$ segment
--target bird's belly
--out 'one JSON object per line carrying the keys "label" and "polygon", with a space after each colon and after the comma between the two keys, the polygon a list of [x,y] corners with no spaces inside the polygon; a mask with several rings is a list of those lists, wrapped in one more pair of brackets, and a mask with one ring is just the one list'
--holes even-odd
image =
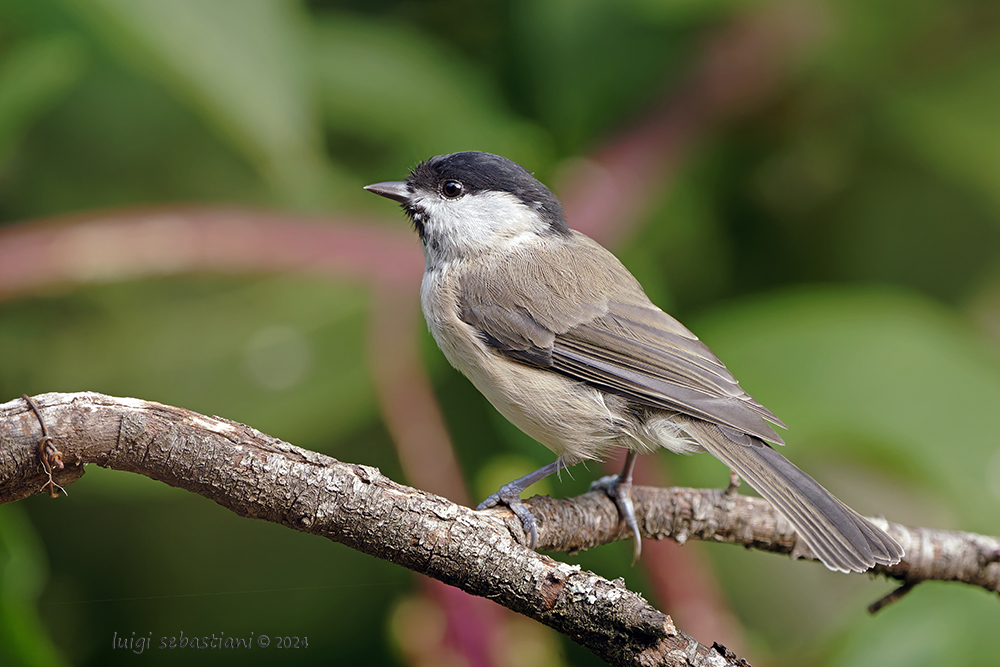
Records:
{"label": "bird's belly", "polygon": [[532,368],[519,363],[503,359],[491,352],[491,361],[479,372],[466,373],[470,380],[501,414],[528,435],[554,452],[570,465],[582,460],[602,458],[610,449],[619,444],[623,433],[605,402],[603,393],[580,383],[572,381],[552,372]]}
{"label": "bird's belly", "polygon": [[437,308],[437,304],[424,298],[424,312],[432,335],[449,362],[466,376],[501,414],[528,435],[554,452],[570,465],[582,460],[602,458],[613,447],[624,444],[622,428],[606,401],[606,395],[596,389],[553,372],[533,367],[507,359],[485,345],[472,328],[457,317],[456,311]]}

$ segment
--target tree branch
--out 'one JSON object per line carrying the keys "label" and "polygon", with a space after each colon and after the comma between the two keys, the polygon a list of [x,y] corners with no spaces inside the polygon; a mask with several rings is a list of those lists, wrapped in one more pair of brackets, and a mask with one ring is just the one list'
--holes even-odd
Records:
{"label": "tree branch", "polygon": [[[738,495],[734,485],[726,489],[712,489],[633,487],[632,496],[643,537],[656,539],[671,538],[682,544],[689,539],[727,543],[804,559],[816,560],[806,545],[798,539],[790,524],[764,499]],[[874,523],[887,531],[906,551],[905,559],[893,566],[876,566],[871,572],[899,580],[903,586],[886,598],[888,603],[920,582],[930,580],[962,582],[1000,594],[1000,538],[972,533],[906,526],[871,517]],[[533,498],[528,502],[539,523],[539,548],[543,550],[572,552],[630,537],[627,528],[620,523],[616,507],[604,493],[590,493],[570,499]],[[872,611],[880,609],[884,604],[874,603]]]}
{"label": "tree branch", "polygon": [[[82,476],[84,463],[138,473],[205,496],[243,516],[263,519],[327,538],[422,573],[476,595],[486,597],[562,632],[614,665],[705,665],[746,664],[721,646],[705,647],[675,628],[672,621],[618,581],[613,582],[524,548],[521,527],[505,509],[478,513],[440,497],[392,482],[374,468],[346,463],[287,444],[241,424],[143,400],[88,393],[68,394],[50,393],[34,398],[66,468],[54,471],[54,481],[64,487]],[[810,557],[785,521],[778,518],[765,501],[736,495],[734,487],[724,490],[634,488],[634,497],[641,528],[648,537],[721,541],[803,557]],[[901,564],[878,571],[903,581],[905,588],[925,579],[957,580],[1000,592],[1000,538],[906,527],[881,522],[909,553]],[[540,521],[540,548],[572,552],[625,537],[615,507],[602,493],[590,493],[571,499],[534,498],[529,502]],[[22,499],[47,488],[49,479],[37,456],[42,433],[36,416],[21,398],[0,406],[0,503]]]}
{"label": "tree branch", "polygon": [[[613,665],[732,665],[747,664],[720,646],[706,647],[675,628],[670,617],[656,610],[620,580],[613,582],[524,548],[509,528],[501,512],[479,513],[438,496],[395,483],[372,467],[342,463],[329,457],[293,446],[241,424],[153,402],[91,393],[49,393],[34,398],[66,466],[54,474],[55,482],[63,487],[81,477],[85,463],[142,474],[211,499],[241,515],[275,522],[304,532],[320,535],[499,603],[559,630]],[[38,460],[39,421],[22,398],[0,405],[0,503],[20,500],[47,488],[48,477]]]}

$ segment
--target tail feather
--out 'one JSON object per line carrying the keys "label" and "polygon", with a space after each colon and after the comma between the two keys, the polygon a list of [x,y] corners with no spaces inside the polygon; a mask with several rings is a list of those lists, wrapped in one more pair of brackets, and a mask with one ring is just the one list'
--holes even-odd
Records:
{"label": "tail feather", "polygon": [[877,564],[891,565],[899,562],[905,552],[894,539],[846,505],[763,441],[743,434],[730,438],[717,425],[697,419],[684,427],[703,447],[731,468],[776,508],[791,524],[820,561],[831,570],[864,572]]}

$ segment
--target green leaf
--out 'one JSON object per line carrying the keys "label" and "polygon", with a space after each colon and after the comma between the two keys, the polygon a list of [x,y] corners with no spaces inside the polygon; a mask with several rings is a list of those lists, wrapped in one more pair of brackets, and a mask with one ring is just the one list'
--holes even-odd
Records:
{"label": "green leaf", "polygon": [[329,124],[332,130],[348,137],[363,136],[369,142],[385,147],[404,163],[448,152],[477,149],[498,153],[528,164],[537,164],[548,157],[550,141],[535,127],[514,115],[486,76],[458,54],[450,52],[423,35],[402,26],[342,15],[318,24],[315,64],[322,86]]}
{"label": "green leaf", "polygon": [[25,667],[55,667],[66,664],[53,645],[38,614],[36,602],[48,578],[48,567],[43,546],[26,516],[24,507],[9,504],[0,507],[0,660],[5,664],[16,664]]}
{"label": "green leaf", "polygon": [[6,51],[0,64],[0,163],[13,148],[18,138],[30,125],[32,120],[47,110],[78,81],[86,66],[88,52],[80,39],[69,34],[57,34],[19,43]]}
{"label": "green leaf", "polygon": [[934,80],[887,95],[884,106],[884,113],[888,121],[885,126],[890,128],[931,167],[946,177],[972,186],[987,194],[996,205],[1000,206],[1000,87],[1000,53],[973,60],[962,68],[949,68]]}
{"label": "green leaf", "polygon": [[512,25],[517,46],[515,74],[519,89],[523,90],[534,113],[552,131],[559,149],[567,153],[586,152],[596,143],[604,141],[623,118],[636,118],[659,100],[666,81],[686,67],[685,59],[691,36],[666,23],[657,24],[645,19],[642,12],[631,5],[590,0],[571,2],[556,0],[531,0],[512,3]]}
{"label": "green leaf", "polygon": [[312,206],[330,197],[330,187],[343,186],[348,179],[335,179],[322,148],[322,137],[304,48],[309,42],[308,25],[297,3],[274,0],[216,0],[210,3],[192,0],[65,0],[81,13],[124,63],[148,74],[205,117],[292,203]]}

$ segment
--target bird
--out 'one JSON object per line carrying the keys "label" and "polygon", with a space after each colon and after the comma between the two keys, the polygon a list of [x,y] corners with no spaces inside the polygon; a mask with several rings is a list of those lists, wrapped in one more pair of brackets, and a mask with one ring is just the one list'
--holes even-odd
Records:
{"label": "bird", "polygon": [[504,504],[518,517],[532,550],[537,546],[537,521],[519,495],[533,483],[585,460],[600,460],[621,447],[628,450],[622,472],[601,482],[634,538],[636,560],[641,552],[641,538],[631,499],[632,475],[637,455],[664,449],[683,454],[709,452],[736,473],[784,516],[820,562],[833,571],[863,572],[877,565],[897,564],[905,552],[891,536],[842,502],[773,448],[785,444],[772,425],[787,428],[778,417],[743,390],[721,360],[691,331],[650,301],[639,282],[609,250],[569,227],[558,198],[524,167],[502,156],[477,150],[435,156],[414,166],[405,181],[386,181],[365,186],[366,190],[399,203],[417,232],[425,258],[420,301],[430,332],[447,360],[469,380],[504,417],[556,455],[556,460],[504,486],[478,506],[478,511]]}

